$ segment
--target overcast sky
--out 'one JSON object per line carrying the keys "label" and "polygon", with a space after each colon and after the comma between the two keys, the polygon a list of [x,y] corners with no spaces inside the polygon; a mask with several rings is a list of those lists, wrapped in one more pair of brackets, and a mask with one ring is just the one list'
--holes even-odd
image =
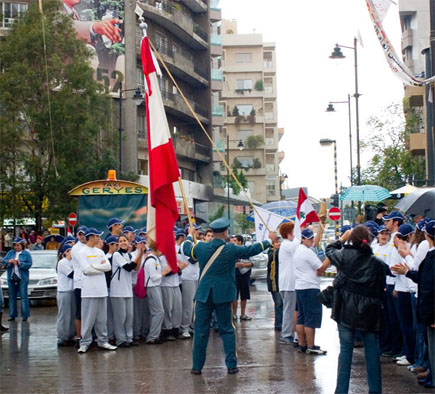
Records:
{"label": "overcast sky", "polygon": [[[238,20],[238,33],[262,33],[264,41],[276,42],[277,60],[278,111],[278,126],[286,129],[279,148],[287,155],[281,164],[281,171],[289,175],[285,187],[308,187],[310,195],[317,198],[329,197],[334,191],[333,147],[320,147],[319,142],[321,138],[337,139],[339,185],[348,186],[350,181],[348,122],[347,104],[335,104],[336,112],[331,114],[324,112],[329,101],[346,101],[348,93],[354,95],[354,71],[353,50],[342,49],[347,59],[334,60],[328,59],[336,43],[353,47],[353,39],[360,31],[364,47],[358,47],[358,66],[360,101],[360,132],[362,140],[368,133],[367,121],[370,116],[379,114],[388,105],[402,100],[404,91],[402,83],[390,70],[374,31],[364,0],[317,0],[305,1],[283,0],[221,0],[222,18]],[[397,5],[392,4],[384,23],[384,27],[397,52],[400,53],[400,25]],[[355,103],[352,98],[352,124],[354,143],[353,165],[356,166]],[[370,158],[370,152],[361,152],[363,168]]]}

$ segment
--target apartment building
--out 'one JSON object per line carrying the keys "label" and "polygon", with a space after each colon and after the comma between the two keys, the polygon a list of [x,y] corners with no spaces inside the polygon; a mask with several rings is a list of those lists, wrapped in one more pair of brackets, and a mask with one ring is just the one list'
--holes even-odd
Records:
{"label": "apartment building", "polygon": [[[422,51],[430,47],[429,39],[430,37],[430,22],[429,1],[425,0],[399,0],[399,11],[402,33],[401,43],[403,60],[415,76],[422,77],[426,76],[426,56]],[[409,104],[409,108],[413,110],[421,119],[420,126],[411,131],[409,143],[409,148],[413,155],[420,157],[421,160],[425,160],[427,168],[427,124],[426,87],[405,86],[405,97]],[[424,185],[417,182],[418,187]]]}
{"label": "apartment building", "polygon": [[[225,116],[224,125],[220,130],[214,130],[214,140],[218,143],[220,150],[228,150],[229,162],[243,171],[248,181],[250,194],[256,200],[262,203],[279,200],[281,182],[280,178],[279,165],[284,157],[284,153],[278,151],[278,143],[284,132],[283,128],[278,128],[277,105],[277,88],[275,43],[263,42],[262,34],[238,34],[236,21],[222,20],[221,28],[223,52],[222,59],[222,67],[224,75],[223,90],[221,94],[219,103],[223,106]],[[224,176],[225,170],[215,155],[214,172],[220,171]]]}

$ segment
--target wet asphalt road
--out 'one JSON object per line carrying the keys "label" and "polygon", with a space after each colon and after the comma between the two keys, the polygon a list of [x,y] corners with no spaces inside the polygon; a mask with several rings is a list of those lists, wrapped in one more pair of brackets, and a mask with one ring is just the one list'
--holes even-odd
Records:
{"label": "wet asphalt road", "polygon": [[[201,376],[190,375],[192,340],[171,342],[158,346],[143,345],[135,348],[119,349],[115,352],[106,352],[93,349],[80,356],[75,348],[56,348],[56,306],[32,306],[30,320],[26,324],[19,319],[10,325],[10,332],[0,336],[0,393],[334,393],[339,348],[338,337],[335,324],[329,317],[331,311],[324,309],[322,328],[316,334],[316,344],[329,351],[326,356],[315,356],[300,354],[291,346],[279,344],[279,334],[273,330],[273,304],[264,282],[257,283],[251,290],[251,299],[248,303],[248,314],[253,317],[252,321],[237,323],[237,343],[240,373],[236,375],[228,375],[225,365],[222,343],[217,333],[212,331],[209,344],[207,362]],[[417,384],[415,376],[404,367],[397,366],[389,359],[382,358],[383,387],[385,393],[410,393],[431,392]],[[363,349],[357,348],[354,353],[350,392],[355,393],[368,392],[363,354]],[[7,309],[3,318],[7,321]],[[322,284],[327,285],[331,280],[327,280]]]}

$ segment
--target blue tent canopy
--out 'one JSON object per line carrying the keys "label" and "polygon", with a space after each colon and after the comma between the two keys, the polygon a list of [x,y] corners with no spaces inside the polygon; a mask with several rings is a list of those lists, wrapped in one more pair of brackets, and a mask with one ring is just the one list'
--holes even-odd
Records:
{"label": "blue tent canopy", "polygon": [[[270,211],[287,218],[294,220],[296,213],[297,203],[293,201],[285,200],[281,201],[270,202],[265,204],[260,208]],[[254,213],[252,212],[247,216],[247,220],[254,222]]]}

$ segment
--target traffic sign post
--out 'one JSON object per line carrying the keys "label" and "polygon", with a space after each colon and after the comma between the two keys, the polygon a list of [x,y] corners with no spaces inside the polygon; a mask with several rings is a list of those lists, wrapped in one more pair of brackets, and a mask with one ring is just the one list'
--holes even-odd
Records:
{"label": "traffic sign post", "polygon": [[77,214],[75,213],[70,213],[68,217],[68,222],[70,226],[74,227],[76,225],[77,221]]}
{"label": "traffic sign post", "polygon": [[333,221],[338,221],[341,217],[341,210],[337,207],[333,207],[329,209],[328,214],[328,218]]}

